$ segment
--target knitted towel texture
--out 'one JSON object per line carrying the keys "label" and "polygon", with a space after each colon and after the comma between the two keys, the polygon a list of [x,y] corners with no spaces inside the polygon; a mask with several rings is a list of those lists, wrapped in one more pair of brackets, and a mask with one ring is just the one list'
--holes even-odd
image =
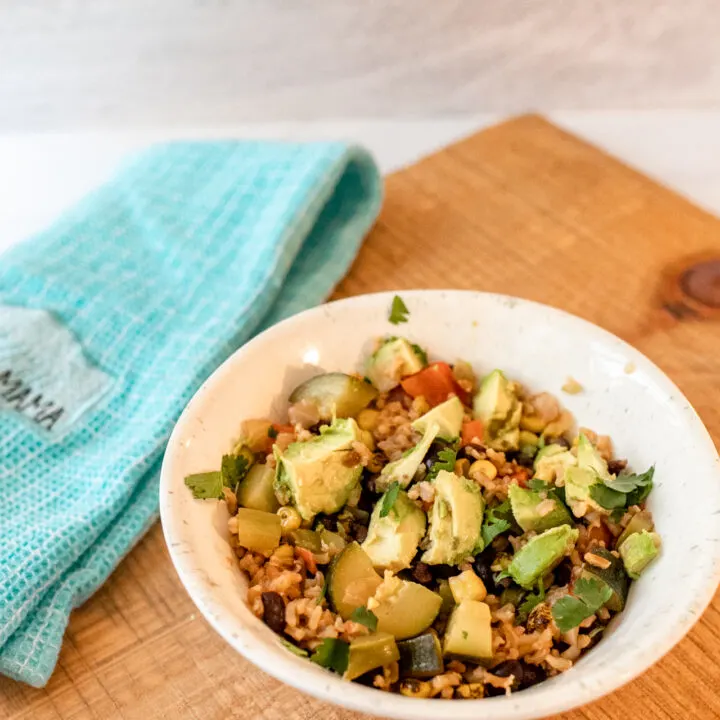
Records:
{"label": "knitted towel texture", "polygon": [[221,142],[175,142],[145,151],[48,230],[7,252],[0,261],[0,672],[38,687],[46,683],[55,666],[70,612],[97,589],[157,517],[159,468],[166,441],[181,410],[204,379],[237,347],[272,323],[324,300],[349,267],[381,204],[381,182],[376,166],[364,150],[341,143]]}

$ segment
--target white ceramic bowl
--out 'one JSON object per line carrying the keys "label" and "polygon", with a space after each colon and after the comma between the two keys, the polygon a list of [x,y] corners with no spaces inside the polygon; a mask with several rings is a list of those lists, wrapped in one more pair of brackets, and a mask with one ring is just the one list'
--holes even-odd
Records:
{"label": "white ceramic bowl", "polygon": [[[641,353],[598,327],[553,308],[504,296],[462,291],[415,291],[401,293],[411,313],[407,324],[393,327],[387,319],[392,293],[363,296],[324,305],[281,322],[242,347],[211,376],[188,405],[171,436],[162,470],[160,505],[166,542],[182,582],[207,621],[240,653],[272,676],[318,698],[371,714],[415,720],[445,718],[523,719],[545,717],[594,700],[636,677],[664,655],[688,632],[709,602],[720,580],[720,462],[710,437],[692,407],[675,385]],[[656,486],[649,503],[664,544],[661,556],[632,588],[626,609],[600,643],[567,673],[511,696],[468,701],[416,700],[347,682],[282,648],[277,636],[248,610],[243,601],[246,585],[227,543],[225,503],[194,500],[182,481],[187,474],[217,468],[222,454],[230,448],[243,419],[269,415],[282,420],[289,390],[318,372],[359,369],[373,337],[399,333],[429,349],[431,359],[469,360],[480,374],[499,366],[531,388],[557,393],[582,425],[612,436],[618,457],[627,457],[636,470],[656,464]],[[585,392],[571,397],[559,392],[568,375],[582,383]]]}

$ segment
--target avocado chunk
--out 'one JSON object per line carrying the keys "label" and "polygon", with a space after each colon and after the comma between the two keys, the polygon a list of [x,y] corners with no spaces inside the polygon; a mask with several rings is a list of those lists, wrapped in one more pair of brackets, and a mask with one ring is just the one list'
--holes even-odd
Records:
{"label": "avocado chunk", "polygon": [[352,680],[375,668],[379,668],[399,660],[400,656],[395,639],[390,633],[378,632],[365,636],[361,636],[351,641],[349,649],[348,667],[344,674],[345,679]]}
{"label": "avocado chunk", "polygon": [[516,482],[509,486],[509,497],[512,511],[516,521],[523,531],[531,531],[540,532],[564,524],[572,525],[572,519],[563,503],[558,499],[550,495],[544,498],[541,493],[521,488]]}
{"label": "avocado chunk", "polygon": [[592,552],[609,563],[608,568],[601,568],[586,562],[583,566],[581,577],[593,578],[608,586],[612,592],[612,595],[606,604],[607,609],[618,613],[624,609],[629,587],[628,578],[621,559],[612,554],[609,550],[600,547],[592,548]]}
{"label": "avocado chunk", "polygon": [[400,657],[399,662],[399,671],[400,677],[422,679],[429,678],[444,672],[444,666],[442,649],[437,635],[432,629],[417,636],[397,643]]}
{"label": "avocado chunk", "polygon": [[609,473],[607,461],[602,457],[597,449],[587,437],[584,433],[580,433],[578,441],[577,454],[578,467],[589,470],[593,473],[597,475],[602,482],[610,481],[615,477]]}
{"label": "avocado chunk", "polygon": [[565,492],[566,502],[576,517],[580,517],[584,516],[589,508],[595,509],[601,512],[608,513],[591,496],[591,490],[594,485],[603,485],[602,481],[598,475],[594,473],[591,469],[579,467],[568,467],[565,473]]}
{"label": "avocado chunk", "polygon": [[430,424],[434,422],[438,424],[439,429],[437,434],[437,438],[449,442],[453,441],[460,436],[464,414],[464,408],[462,403],[457,396],[453,396],[412,422],[412,427],[419,432],[425,432]]}
{"label": "avocado chunk", "polygon": [[377,390],[370,384],[358,378],[339,372],[332,372],[319,375],[309,379],[294,389],[289,398],[290,404],[305,401],[315,405],[318,411],[320,420],[329,422],[335,417],[345,418],[355,416],[371,402],[378,394]]}
{"label": "avocado chunk", "polygon": [[508,573],[517,584],[526,589],[532,589],[538,579],[554,568],[561,561],[563,557],[571,552],[579,535],[579,530],[566,525],[562,525],[548,530],[530,539],[526,545],[516,552],[507,570]]}
{"label": "avocado chunk", "polygon": [[492,646],[491,613],[489,606],[484,602],[473,600],[464,600],[454,608],[450,616],[444,638],[444,655],[465,659],[481,663],[492,659]]}
{"label": "avocado chunk", "polygon": [[416,554],[419,543],[425,533],[427,519],[424,511],[411,500],[405,492],[401,490],[388,514],[381,518],[381,514],[387,493],[382,496],[375,505],[371,516],[366,539],[361,547],[370,558],[375,568],[397,571],[410,567],[412,560]]}
{"label": "avocado chunk", "polygon": [[627,572],[631,579],[636,580],[650,563],[659,555],[660,539],[657,534],[643,530],[629,536],[619,548],[619,552],[621,556]]}
{"label": "avocado chunk", "polygon": [[473,416],[482,421],[485,429],[484,442],[490,447],[499,451],[518,450],[520,441],[520,432],[519,425],[522,412],[522,406],[511,384],[500,370],[496,369],[483,379],[479,389],[473,400]]}
{"label": "avocado chunk", "polygon": [[415,447],[409,450],[400,458],[386,465],[376,480],[376,488],[381,491],[385,491],[394,482],[398,482],[401,488],[406,488],[412,481],[437,434],[439,427],[436,422],[430,422],[421,439]]}
{"label": "avocado chunk", "polygon": [[404,377],[417,373],[427,364],[425,353],[417,346],[412,344],[404,338],[392,337],[386,339],[367,361],[366,374],[371,383],[381,392],[387,392],[397,386]]}
{"label": "avocado chunk", "polygon": [[540,449],[535,456],[533,464],[534,472],[534,477],[541,479],[546,482],[553,482],[557,480],[563,480],[567,468],[573,466],[577,465],[577,459],[574,454],[562,446],[557,444],[552,443]]}
{"label": "avocado chunk", "polygon": [[458,564],[474,552],[475,548],[482,546],[481,531],[484,509],[484,502],[478,486],[467,478],[461,477],[442,469],[434,480],[435,498],[430,518],[430,528],[429,532],[430,544],[422,557],[422,561],[428,564]]}
{"label": "avocado chunk", "polygon": [[616,547],[619,548],[630,535],[645,530],[652,532],[654,529],[654,523],[651,512],[643,510],[634,515],[616,542]]}
{"label": "avocado chunk", "polygon": [[291,443],[284,452],[275,451],[277,465],[274,486],[276,495],[284,500],[291,500],[304,520],[310,520],[318,513],[335,513],[344,505],[353,491],[358,485],[362,471],[362,464],[353,462],[352,443],[358,440],[361,432],[353,419],[337,419],[332,425],[323,427],[320,435],[305,442]]}
{"label": "avocado chunk", "polygon": [[359,607],[364,606],[368,600],[376,591],[382,582],[382,578],[375,571],[369,557],[355,541],[345,547],[334,559],[329,569],[327,581],[329,599],[334,609],[344,620],[348,620],[354,611]]}
{"label": "avocado chunk", "polygon": [[415,636],[427,629],[438,615],[443,599],[436,593],[417,583],[406,581],[386,572],[384,579],[367,603],[367,607],[375,614],[378,620],[377,631],[390,633],[398,639],[403,639]]}

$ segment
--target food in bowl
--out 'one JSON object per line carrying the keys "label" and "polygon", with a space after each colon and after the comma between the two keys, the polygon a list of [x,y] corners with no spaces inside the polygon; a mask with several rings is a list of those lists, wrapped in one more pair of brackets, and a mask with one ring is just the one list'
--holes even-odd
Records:
{"label": "food in bowl", "polygon": [[240,419],[241,437],[216,470],[188,476],[185,482],[197,498],[224,499],[229,510],[229,540],[248,579],[247,602],[252,611],[283,639],[287,649],[351,680],[412,697],[477,698],[525,689],[566,670],[600,639],[612,616],[623,611],[630,585],[659,554],[660,542],[645,504],[653,484],[653,467],[641,474],[629,473],[626,461],[614,458],[610,439],[587,430],[574,431],[574,419],[549,392],[534,394],[496,369],[479,379],[467,362],[428,361],[425,350],[401,337],[382,338],[366,363],[365,375],[334,372],[312,377],[290,393],[287,416],[281,424],[267,419]]}

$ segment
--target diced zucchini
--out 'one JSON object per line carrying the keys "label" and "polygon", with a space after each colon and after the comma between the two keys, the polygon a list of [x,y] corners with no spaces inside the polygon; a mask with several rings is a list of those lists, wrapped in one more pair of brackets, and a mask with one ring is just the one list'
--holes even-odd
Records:
{"label": "diced zucchini", "polygon": [[400,657],[399,662],[399,669],[400,677],[407,678],[407,677],[421,679],[429,678],[444,672],[444,665],[441,644],[435,631],[431,630],[409,639],[399,641],[397,645]]}
{"label": "diced zucchini", "polygon": [[309,402],[316,406],[321,420],[329,421],[334,417],[346,418],[355,416],[368,405],[378,394],[377,390],[370,384],[358,378],[338,372],[333,372],[316,376],[306,381],[294,389],[289,398],[290,403],[305,401]]}
{"label": "diced zucchini", "polygon": [[488,595],[483,581],[471,570],[467,570],[457,575],[449,578],[449,585],[455,602],[459,604],[465,600],[474,600],[481,601]]}
{"label": "diced zucchini", "polygon": [[253,551],[269,556],[280,545],[281,531],[280,518],[275,514],[247,508],[239,508],[237,514],[237,531],[239,545]]}
{"label": "diced zucchini", "polygon": [[389,575],[382,583],[368,602],[368,606],[378,619],[377,631],[388,632],[400,640],[419,634],[430,626],[438,614],[442,601],[439,595],[419,584],[403,580]]}
{"label": "diced zucchini", "polygon": [[616,548],[620,549],[620,547],[630,535],[640,532],[644,530],[651,532],[654,530],[654,523],[651,512],[643,510],[637,513],[633,516],[621,535],[619,537],[616,543]]}
{"label": "diced zucchini", "polygon": [[334,553],[337,553],[344,549],[347,543],[343,537],[336,533],[328,531],[324,527],[319,531],[322,550],[327,549]]}
{"label": "diced zucchini", "polygon": [[581,577],[594,578],[608,586],[613,593],[606,606],[610,611],[619,612],[624,609],[629,587],[628,578],[621,559],[612,554],[609,550],[599,547],[593,547],[592,553],[610,562],[610,566],[605,569],[600,568],[589,563],[584,563]]}
{"label": "diced zucchini", "polygon": [[375,668],[383,667],[399,660],[400,654],[394,638],[391,634],[383,632],[378,632],[356,638],[350,643],[348,667],[344,675],[345,679],[352,680]]}
{"label": "diced zucchini", "polygon": [[444,655],[481,663],[491,660],[493,655],[492,646],[491,613],[489,606],[483,602],[471,600],[466,600],[455,607],[450,617],[444,638]]}
{"label": "diced zucchini", "polygon": [[275,470],[264,464],[256,464],[249,471],[245,478],[240,482],[237,494],[238,504],[243,507],[271,513],[275,513],[279,507],[279,505],[273,489]]}
{"label": "diced zucchini", "polygon": [[335,558],[331,564],[328,576],[328,594],[333,607],[341,616],[345,620],[349,619],[354,610],[365,605],[367,601],[375,592],[382,581],[381,577],[376,573],[369,557],[355,541],[345,547]]}
{"label": "diced zucchini", "polygon": [[320,534],[314,531],[302,528],[289,532],[288,534],[288,538],[293,545],[306,549],[314,553],[318,553],[322,552],[321,542],[321,538]]}

